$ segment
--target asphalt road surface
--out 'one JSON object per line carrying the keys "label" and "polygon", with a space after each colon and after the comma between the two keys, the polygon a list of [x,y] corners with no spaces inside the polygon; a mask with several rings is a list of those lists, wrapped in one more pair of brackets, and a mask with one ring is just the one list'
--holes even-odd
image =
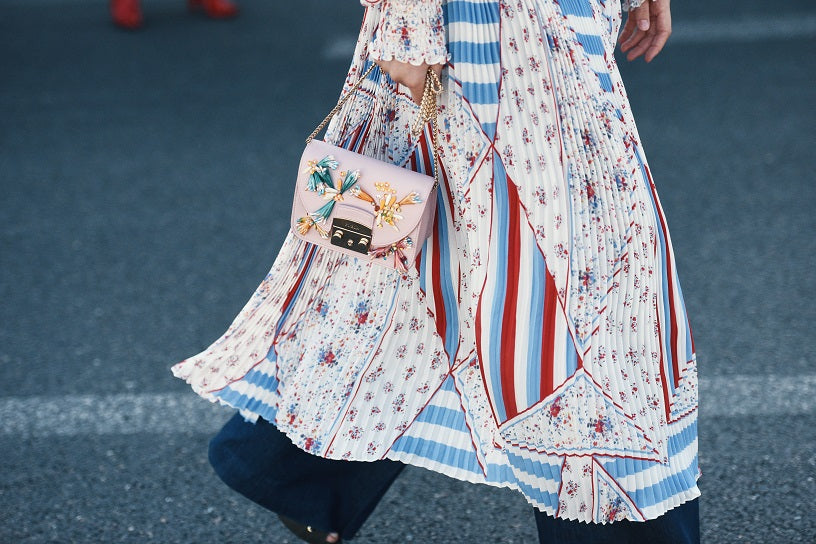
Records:
{"label": "asphalt road surface", "polygon": [[[231,413],[197,398],[167,371],[171,364],[201,350],[221,334],[268,270],[286,231],[293,176],[305,136],[336,100],[363,10],[354,0],[242,1],[242,15],[233,22],[215,22],[187,14],[181,1],[145,0],[148,27],[132,34],[111,27],[103,0],[1,0],[0,5],[0,453],[0,544],[58,542],[293,543],[272,515],[224,487],[205,461],[208,438]],[[816,5],[810,0],[776,2],[714,0],[674,5],[676,35],[653,64],[622,62],[633,107],[669,221],[699,355],[702,397],[700,433],[703,542],[795,543],[816,541],[816,371],[814,367],[816,270],[814,146],[816,142]],[[464,483],[409,466],[354,542],[535,543],[532,512],[518,493]]]}

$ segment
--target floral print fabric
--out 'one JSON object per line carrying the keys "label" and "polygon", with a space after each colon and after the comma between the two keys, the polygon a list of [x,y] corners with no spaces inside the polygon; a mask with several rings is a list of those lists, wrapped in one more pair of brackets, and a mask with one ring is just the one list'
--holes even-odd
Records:
{"label": "floral print fabric", "polygon": [[[447,59],[443,16],[441,2],[430,0],[382,0],[379,4],[381,12],[380,23],[370,48],[371,59],[382,60],[395,60],[415,65],[426,64],[444,64]],[[364,5],[373,4],[365,0],[361,0]]]}

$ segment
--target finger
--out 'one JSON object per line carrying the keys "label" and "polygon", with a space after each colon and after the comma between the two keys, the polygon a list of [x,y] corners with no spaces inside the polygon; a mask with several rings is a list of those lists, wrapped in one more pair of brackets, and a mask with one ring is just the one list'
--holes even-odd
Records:
{"label": "finger", "polygon": [[649,2],[648,0],[640,6],[628,12],[627,26],[630,19],[635,30],[621,46],[621,51],[625,52],[634,47],[642,40],[651,27]]}
{"label": "finger", "polygon": [[381,72],[386,73],[388,73],[388,69],[390,62],[391,61],[375,60],[375,64],[379,67]]}
{"label": "finger", "polygon": [[627,15],[627,19],[619,36],[617,41],[619,45],[620,44],[624,43],[627,39],[631,38],[632,35],[636,30],[635,20]]}
{"label": "finger", "polygon": [[637,9],[626,13],[626,21],[624,25],[623,31],[619,37],[619,43],[623,43],[628,40],[632,38],[638,30],[637,23],[637,10],[642,8],[635,8]]}
{"label": "finger", "polygon": [[630,16],[634,18],[638,30],[645,32],[649,30],[651,25],[650,10],[650,1],[645,1],[638,7],[629,12]]}
{"label": "finger", "polygon": [[670,32],[666,31],[662,31],[657,33],[651,43],[644,56],[645,62],[650,62],[661,52],[669,37]]}
{"label": "finger", "polygon": [[653,40],[653,35],[647,33],[643,39],[638,42],[638,44],[633,47],[628,51],[627,56],[627,60],[632,61],[636,59],[647,51],[652,44]]}
{"label": "finger", "polygon": [[410,91],[412,99],[416,104],[421,104],[425,86],[425,71],[421,72],[412,70],[410,73],[401,78],[400,82],[406,86]]}
{"label": "finger", "polygon": [[626,52],[631,49],[638,45],[643,40],[647,37],[647,33],[636,29],[634,33],[620,46],[621,52]]}
{"label": "finger", "polygon": [[646,62],[650,62],[655,56],[661,52],[671,34],[672,30],[671,14],[667,0],[665,4],[662,2],[652,10],[655,19],[653,27],[655,30],[655,34],[653,38],[652,43],[646,52],[644,58]]}

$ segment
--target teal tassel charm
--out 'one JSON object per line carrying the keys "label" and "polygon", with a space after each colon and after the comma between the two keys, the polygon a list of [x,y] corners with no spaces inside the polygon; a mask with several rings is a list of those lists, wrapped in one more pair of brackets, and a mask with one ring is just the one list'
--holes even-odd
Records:
{"label": "teal tassel charm", "polygon": [[310,215],[314,218],[315,222],[322,222],[328,219],[332,212],[336,202],[344,200],[342,196],[356,184],[359,178],[359,171],[355,170],[350,172],[342,171],[339,174],[338,187],[332,186],[323,187],[322,197],[329,201]]}
{"label": "teal tassel charm", "polygon": [[307,166],[303,172],[309,175],[306,189],[317,193],[323,195],[326,187],[332,187],[332,181],[329,171],[338,168],[339,164],[331,154],[318,161],[312,160],[307,161]]}

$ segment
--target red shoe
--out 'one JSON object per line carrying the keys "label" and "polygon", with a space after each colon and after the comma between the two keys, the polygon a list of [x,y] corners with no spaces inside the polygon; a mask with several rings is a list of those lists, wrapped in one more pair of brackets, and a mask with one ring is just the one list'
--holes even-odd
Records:
{"label": "red shoe", "polygon": [[188,0],[188,6],[191,11],[202,10],[209,17],[215,19],[224,19],[233,17],[238,14],[239,8],[228,0]]}
{"label": "red shoe", "polygon": [[110,9],[113,22],[118,27],[130,30],[134,30],[140,28],[143,23],[143,17],[140,6],[140,0],[110,0]]}

